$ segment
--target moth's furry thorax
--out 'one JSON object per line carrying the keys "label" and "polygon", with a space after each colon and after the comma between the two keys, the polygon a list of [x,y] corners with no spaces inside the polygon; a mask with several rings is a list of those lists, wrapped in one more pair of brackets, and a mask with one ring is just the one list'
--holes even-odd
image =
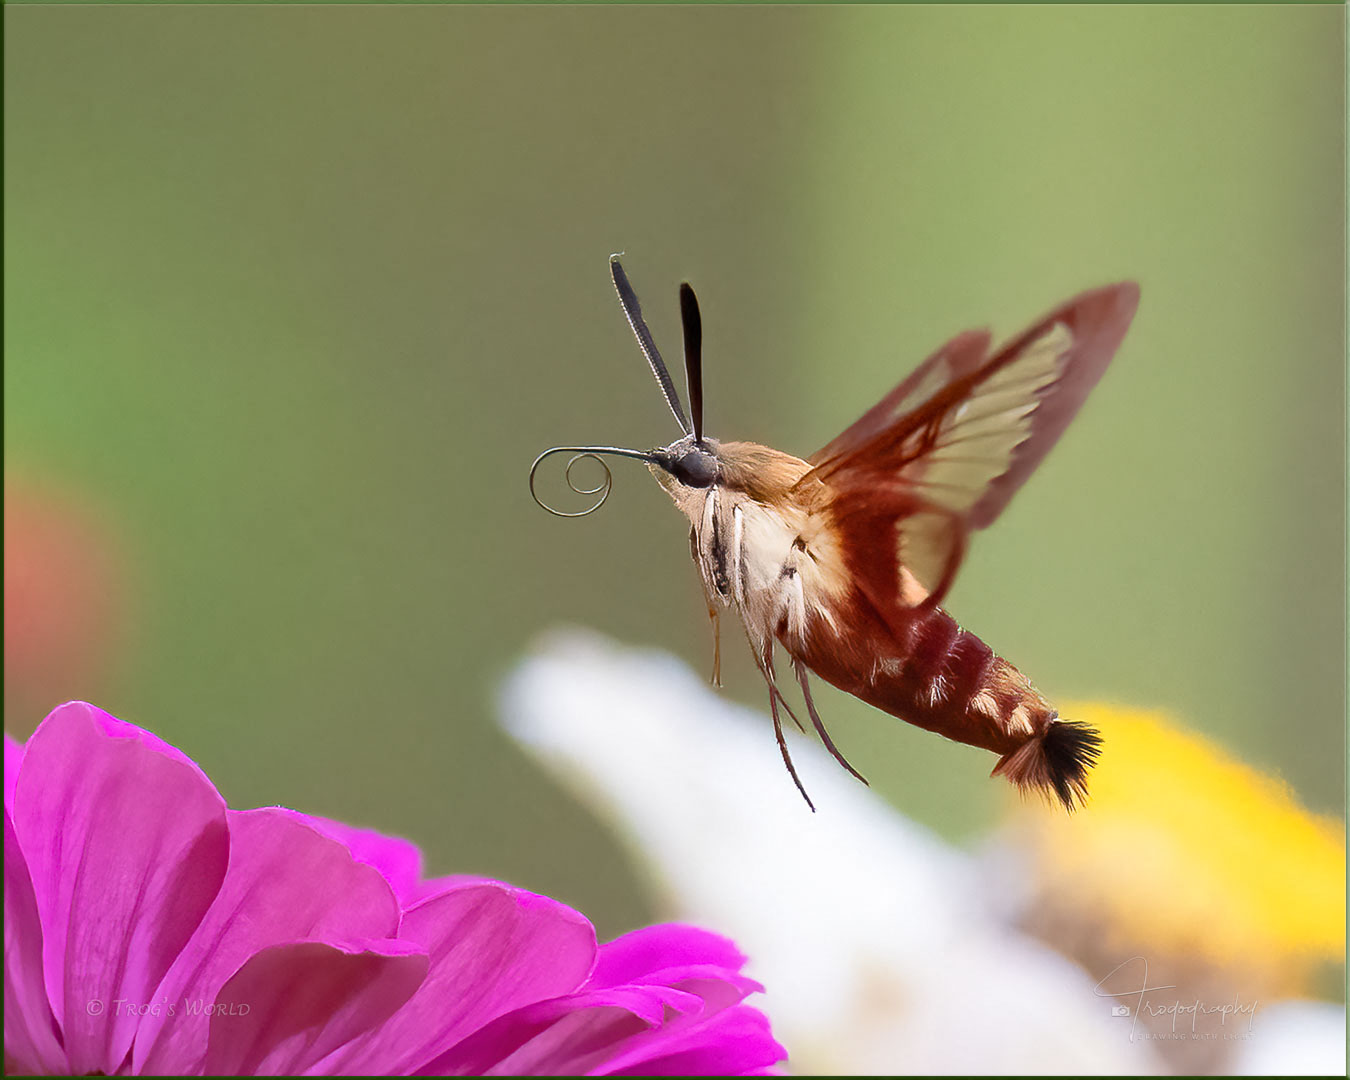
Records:
{"label": "moth's furry thorax", "polygon": [[[800,479],[811,469],[811,465],[794,456],[757,443],[736,441],[719,443],[713,440],[706,440],[706,444],[717,460],[718,470],[716,485],[745,495],[767,505],[772,505],[786,498]],[[703,492],[685,486],[669,471],[657,463],[648,468],[691,520],[697,520],[685,506],[691,502],[688,496],[695,493],[700,497],[691,501],[701,506]]]}

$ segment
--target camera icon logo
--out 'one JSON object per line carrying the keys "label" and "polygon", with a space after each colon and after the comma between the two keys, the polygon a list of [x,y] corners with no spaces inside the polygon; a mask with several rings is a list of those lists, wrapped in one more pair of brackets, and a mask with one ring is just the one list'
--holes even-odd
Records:
{"label": "camera icon logo", "polygon": [[1111,1013],[1112,1017],[1127,1017],[1131,1014],[1128,1006],[1123,1004],[1112,1006]]}

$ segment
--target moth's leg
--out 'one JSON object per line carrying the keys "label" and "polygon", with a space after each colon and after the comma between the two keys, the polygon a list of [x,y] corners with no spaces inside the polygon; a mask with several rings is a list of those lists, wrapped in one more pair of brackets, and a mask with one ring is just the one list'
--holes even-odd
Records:
{"label": "moth's leg", "polygon": [[771,684],[769,698],[776,739],[783,761],[795,784],[813,814],[816,810],[799,777],[790,756],[783,732],[778,707],[778,703],[781,696]]}
{"label": "moth's leg", "polygon": [[[714,643],[713,669],[710,681],[714,686],[721,687],[720,630],[720,610],[700,571],[700,580],[712,628]],[[695,530],[691,525],[690,534],[690,544],[691,554],[696,564],[701,566]]]}
{"label": "moth's leg", "polygon": [[769,690],[771,702],[780,703],[800,730],[805,733],[805,728],[777,686],[773,655],[773,642],[770,638],[762,642],[756,642],[749,625],[742,620],[755,662]]}
{"label": "moth's leg", "polygon": [[773,648],[771,640],[767,642],[763,654],[751,640],[752,652],[768,687],[770,705],[776,740],[784,763],[796,786],[811,810],[815,812],[814,804],[807,793],[791,759],[783,732],[779,708],[780,703],[797,725],[804,732],[804,728],[777,686],[773,664]]}
{"label": "moth's leg", "polygon": [[810,689],[806,666],[793,656],[792,662],[813,726],[830,754],[852,775],[866,785],[870,786],[866,778],[853,767],[836,747],[819,716],[814,704]]}
{"label": "moth's leg", "polygon": [[786,711],[801,732],[805,733],[806,729],[781,693],[776,682],[776,672],[774,663],[772,642],[770,642],[764,656],[761,671],[769,685],[772,696],[776,695]]}
{"label": "moth's leg", "polygon": [[776,685],[773,662],[773,641],[771,637],[760,643],[756,642],[749,624],[744,624],[747,637],[754,658],[768,689],[771,713],[776,738],[784,763],[796,786],[813,813],[815,808],[798,775],[789,753],[783,733],[779,708],[780,704],[804,733],[805,729]]}
{"label": "moth's leg", "polygon": [[711,678],[711,684],[719,688],[723,685],[721,678],[720,639],[720,612],[710,598],[707,605],[712,628],[714,641],[714,649],[713,668]]}

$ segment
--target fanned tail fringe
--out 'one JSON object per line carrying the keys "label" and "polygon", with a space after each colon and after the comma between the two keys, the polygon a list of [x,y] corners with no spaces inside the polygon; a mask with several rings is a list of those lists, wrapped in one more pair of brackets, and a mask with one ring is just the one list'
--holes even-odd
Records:
{"label": "fanned tail fringe", "polygon": [[1072,812],[1087,801],[1087,773],[1100,757],[1102,739],[1097,729],[1078,721],[1056,719],[1016,750],[1000,759],[990,775],[1002,775],[1022,790],[1034,790],[1048,797],[1055,795],[1068,812]]}

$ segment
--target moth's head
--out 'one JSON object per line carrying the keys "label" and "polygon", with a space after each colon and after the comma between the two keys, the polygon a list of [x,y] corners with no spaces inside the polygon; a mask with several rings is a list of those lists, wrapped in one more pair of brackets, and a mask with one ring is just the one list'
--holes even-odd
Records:
{"label": "moth's head", "polygon": [[706,438],[700,441],[690,434],[665,447],[652,451],[648,463],[651,470],[663,487],[673,493],[678,488],[705,489],[719,482],[721,470],[717,441]]}

